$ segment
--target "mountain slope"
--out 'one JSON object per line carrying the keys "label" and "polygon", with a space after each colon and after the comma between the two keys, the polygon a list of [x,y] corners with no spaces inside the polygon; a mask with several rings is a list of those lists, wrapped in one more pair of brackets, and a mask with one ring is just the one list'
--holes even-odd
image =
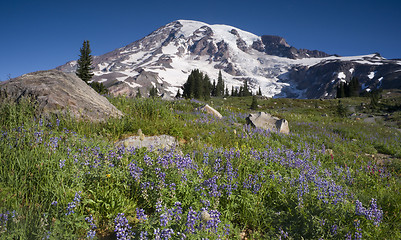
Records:
{"label": "mountain slope", "polygon": [[[197,21],[183,20],[178,20],[161,27],[147,36],[126,46],[100,56],[94,57],[94,81],[103,82],[113,94],[125,94],[129,96],[135,95],[138,87],[145,96],[152,86],[157,86],[159,93],[174,96],[179,88],[184,84],[191,70],[196,68],[209,75],[210,79],[217,79],[218,70],[222,70],[224,79],[230,91],[232,86],[239,87],[246,80],[254,93],[260,86],[264,96],[277,97],[313,98],[335,96],[335,86],[341,81],[349,81],[353,74],[357,74],[364,86],[373,86],[379,82],[387,82],[389,74],[393,74],[389,81],[394,81],[396,87],[400,87],[401,61],[387,60],[376,54],[353,57],[337,57],[318,51],[313,51],[291,47],[283,38],[276,36],[264,36],[260,37],[237,28],[226,25],[211,25]],[[76,61],[72,61],[57,68],[66,72],[73,72],[76,68]],[[376,74],[371,78],[371,72]],[[358,70],[353,73],[352,68]]]}

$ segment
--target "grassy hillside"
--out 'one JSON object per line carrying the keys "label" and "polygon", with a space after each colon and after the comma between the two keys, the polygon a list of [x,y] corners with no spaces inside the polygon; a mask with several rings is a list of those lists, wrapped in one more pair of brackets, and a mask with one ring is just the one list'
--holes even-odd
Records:
{"label": "grassy hillside", "polygon": [[[2,102],[0,112],[0,239],[127,239],[241,239],[401,239],[401,161],[401,110],[401,98],[399,92],[383,93],[383,99],[372,109],[369,98],[356,98],[333,100],[259,99],[259,110],[289,120],[291,134],[287,135],[252,128],[244,124],[253,98],[212,98],[208,103],[222,113],[224,119],[217,119],[195,109],[205,104],[196,100],[164,101],[157,99],[108,98],[114,105],[125,113],[125,117],[102,123],[78,122],[62,116],[43,119],[35,116],[35,105],[27,99],[18,104]],[[140,128],[145,135],[169,134],[177,138],[179,144],[172,151],[116,148],[114,144],[117,140],[136,134]]]}

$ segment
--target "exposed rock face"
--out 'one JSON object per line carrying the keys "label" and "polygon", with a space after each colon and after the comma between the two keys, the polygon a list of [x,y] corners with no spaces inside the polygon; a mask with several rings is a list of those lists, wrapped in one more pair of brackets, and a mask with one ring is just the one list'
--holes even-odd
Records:
{"label": "exposed rock face", "polygon": [[136,148],[140,148],[144,147],[148,149],[149,150],[166,149],[170,149],[176,145],[177,143],[176,139],[173,137],[168,135],[152,136],[146,136],[142,135],[136,136],[132,136],[123,140],[119,141],[115,144],[118,148],[123,146],[127,149]]}
{"label": "exposed rock face", "polygon": [[49,113],[64,114],[68,112],[74,117],[80,119],[84,119],[92,121],[103,121],[110,117],[119,117],[124,115],[116,108],[104,97],[100,95],[83,81],[74,74],[70,74],[55,70],[49,71],[40,71],[23,75],[5,82],[0,83],[1,95],[15,101],[19,101],[23,97],[30,97],[37,101],[39,108],[39,113],[45,115]]}
{"label": "exposed rock face", "polygon": [[324,52],[318,51],[316,50],[298,49],[289,45],[284,38],[277,36],[267,35],[263,35],[261,38],[264,45],[265,45],[264,52],[270,55],[275,55],[275,56],[291,58],[292,59],[307,58],[311,57],[316,58],[329,57],[330,55]]}
{"label": "exposed rock face", "polygon": [[276,117],[274,117],[267,113],[263,112],[261,112],[254,114],[250,114],[247,118],[247,123],[252,126],[255,127],[271,131],[276,131],[281,132],[279,133],[289,134],[289,130],[288,121],[284,119],[280,119]]}
{"label": "exposed rock face", "polygon": [[222,115],[216,110],[207,104],[206,105],[198,109],[212,115],[219,119],[222,119]]}

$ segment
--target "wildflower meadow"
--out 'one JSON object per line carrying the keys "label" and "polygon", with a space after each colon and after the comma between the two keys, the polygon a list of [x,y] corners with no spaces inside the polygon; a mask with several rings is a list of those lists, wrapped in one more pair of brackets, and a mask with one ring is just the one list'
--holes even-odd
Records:
{"label": "wildflower meadow", "polygon": [[[106,122],[92,123],[58,115],[38,116],[34,102],[27,99],[17,104],[4,102],[0,108],[0,239],[401,239],[401,166],[401,133],[397,128],[381,123],[369,123],[336,115],[336,101],[273,99],[259,100],[259,111],[265,111],[288,120],[290,124],[290,135],[254,128],[246,124],[245,118],[250,111],[251,98],[213,98],[208,102],[222,114],[224,118],[218,119],[196,109],[205,103],[193,100],[132,99],[123,97],[109,97],[110,101],[126,115],[120,119],[110,119]],[[152,149],[116,146],[116,141],[137,133],[139,129],[147,136],[167,134],[178,139],[174,148]],[[365,98],[350,99],[348,104],[360,104]]]}

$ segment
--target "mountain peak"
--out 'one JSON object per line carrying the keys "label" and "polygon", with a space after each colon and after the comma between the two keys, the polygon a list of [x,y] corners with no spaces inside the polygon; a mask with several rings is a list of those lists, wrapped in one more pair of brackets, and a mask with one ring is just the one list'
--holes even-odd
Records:
{"label": "mountain peak", "polygon": [[[134,97],[139,87],[144,96],[152,87],[156,86],[160,94],[175,96],[178,90],[185,82],[191,70],[198,69],[209,76],[212,80],[217,78],[218,72],[222,70],[224,80],[228,88],[239,88],[247,80],[248,86],[255,92],[260,87],[264,96],[299,97],[329,97],[334,95],[336,79],[331,78],[344,70],[344,65],[338,64],[334,67],[319,72],[320,67],[312,74],[306,72],[316,66],[327,66],[334,61],[353,61],[346,67],[351,68],[361,63],[379,66],[383,60],[369,56],[351,58],[332,56],[320,51],[294,48],[282,37],[269,35],[259,36],[232,26],[221,24],[208,24],[203,22],[191,20],[177,20],[157,29],[147,36],[126,46],[100,56],[94,57],[93,66],[95,75],[93,80],[104,83],[113,94],[123,94]],[[327,74],[326,80],[333,83],[314,90],[309,94],[305,86],[311,86],[311,79],[315,79],[321,83],[322,74]],[[76,60],[59,67],[61,71],[71,72],[76,70]],[[372,68],[365,68],[369,70],[354,71],[363,75],[366,71],[373,71]],[[354,70],[349,69],[349,75],[341,74],[350,77]],[[313,74],[320,74],[313,78]],[[375,78],[366,78],[370,81]],[[372,76],[370,72],[365,75]]]}

